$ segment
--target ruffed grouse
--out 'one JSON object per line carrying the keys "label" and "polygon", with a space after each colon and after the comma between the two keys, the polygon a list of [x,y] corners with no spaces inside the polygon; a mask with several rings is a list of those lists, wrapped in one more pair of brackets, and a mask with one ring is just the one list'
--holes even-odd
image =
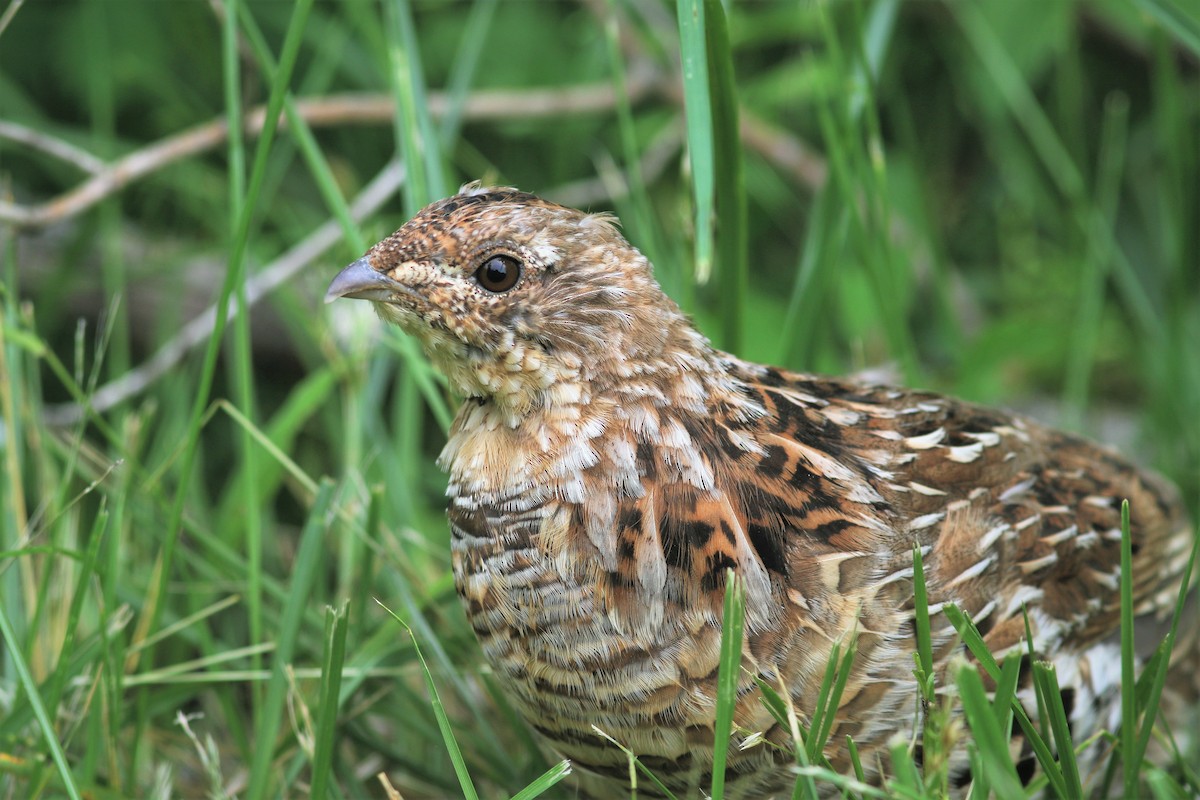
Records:
{"label": "ruffed grouse", "polygon": [[[889,737],[911,734],[918,694],[913,676],[913,546],[922,548],[931,608],[952,600],[970,615],[997,654],[1024,641],[1024,608],[1028,608],[1037,653],[1057,666],[1077,742],[1119,723],[1119,505],[1131,500],[1135,613],[1157,624],[1171,614],[1193,533],[1174,487],[1107,450],[1016,416],[928,393],[793,373],[744,361],[714,349],[655,283],[649,262],[620,235],[611,217],[566,208],[514,190],[471,187],[430,206],[335,277],[326,296],[373,300],[380,315],[415,337],[464,401],[439,462],[448,472],[453,565],[459,594],[485,654],[528,722],[608,796],[620,796],[629,772],[625,755],[593,730],[593,725],[630,749],[680,797],[710,781],[722,601],[728,568],[745,577],[748,612],[735,725],[783,745],[790,740],[760,701],[753,676],[788,688],[800,714],[810,713],[833,643],[857,627],[857,652],[826,753],[835,768],[847,769],[846,734],[854,736],[869,780],[882,780]],[[727,796],[756,797],[791,791],[791,748],[763,745],[729,752]],[[1200,667],[1193,636],[1183,633],[1170,681],[1187,685]],[[961,647],[942,613],[933,614],[933,642],[939,671]],[[970,780],[963,756],[954,780]]]}

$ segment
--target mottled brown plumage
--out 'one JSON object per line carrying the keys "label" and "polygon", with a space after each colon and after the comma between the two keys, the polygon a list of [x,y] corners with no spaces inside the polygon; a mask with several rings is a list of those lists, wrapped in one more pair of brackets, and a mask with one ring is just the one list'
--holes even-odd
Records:
{"label": "mottled brown plumage", "polygon": [[[591,779],[596,794],[618,793],[628,774],[626,757],[594,729],[632,749],[671,789],[685,793],[709,782],[721,608],[727,568],[742,574],[748,589],[747,635],[735,724],[769,741],[729,754],[730,796],[755,797],[789,791],[792,782],[789,738],[759,701],[754,675],[787,689],[803,717],[810,712],[832,645],[857,628],[857,653],[826,754],[837,769],[848,769],[845,736],[855,737],[869,780],[882,780],[888,740],[898,732],[911,738],[915,710],[912,547],[922,548],[933,612],[952,601],[969,613],[997,654],[1023,642],[1022,605],[1029,609],[1037,654],[1056,664],[1078,741],[1118,723],[1119,500],[1132,501],[1136,611],[1146,624],[1168,618],[1193,540],[1175,488],[1108,450],[1016,416],[923,392],[854,383],[758,366],[713,349],[654,281],[646,259],[622,238],[610,218],[568,209],[513,190],[471,188],[429,207],[336,278],[328,295],[373,299],[381,316],[415,336],[464,401],[439,464],[448,470],[453,563],[458,589],[484,652],[530,724]],[[1193,634],[1184,631],[1170,689],[1193,701],[1197,657]],[[933,643],[939,672],[961,648],[943,614],[933,614]],[[955,776],[965,781],[965,755],[959,754]]]}

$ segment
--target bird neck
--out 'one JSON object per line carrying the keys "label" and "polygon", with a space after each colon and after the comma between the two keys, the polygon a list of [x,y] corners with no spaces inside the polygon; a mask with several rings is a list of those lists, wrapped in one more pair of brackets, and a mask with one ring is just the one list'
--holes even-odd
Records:
{"label": "bird neck", "polygon": [[744,393],[742,383],[730,372],[731,358],[713,349],[688,324],[676,330],[655,358],[622,359],[617,355],[563,373],[541,393],[539,403],[518,415],[494,397],[467,400],[460,410],[438,464],[450,474],[450,493],[457,497],[471,496],[476,503],[528,508],[552,499],[581,503],[585,486],[629,496],[640,495],[645,446],[672,465],[679,478],[703,490],[712,489],[714,480],[698,437],[715,417],[746,420],[760,417],[764,410]]}

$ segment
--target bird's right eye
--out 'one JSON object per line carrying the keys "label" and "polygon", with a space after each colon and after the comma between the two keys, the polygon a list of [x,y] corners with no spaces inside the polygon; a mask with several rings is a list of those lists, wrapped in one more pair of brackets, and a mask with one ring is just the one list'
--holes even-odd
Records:
{"label": "bird's right eye", "polygon": [[521,272],[520,261],[508,255],[494,255],[484,261],[476,271],[474,276],[479,285],[486,290],[493,293],[503,293],[513,288],[519,280]]}

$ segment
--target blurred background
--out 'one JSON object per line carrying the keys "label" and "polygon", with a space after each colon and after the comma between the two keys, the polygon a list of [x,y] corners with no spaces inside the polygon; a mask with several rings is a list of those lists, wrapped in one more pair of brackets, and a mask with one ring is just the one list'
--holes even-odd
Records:
{"label": "blurred background", "polygon": [[[655,0],[412,2],[61,2],[0,8],[0,608],[6,643],[0,662],[0,797],[385,797],[379,772],[406,798],[457,795],[467,773],[482,797],[513,795],[550,767],[485,670],[452,588],[437,455],[456,403],[410,341],[379,324],[365,304],[321,305],[331,276],[426,203],[470,180],[518,187],[573,206],[616,213],[665,286],[716,343],[749,359],[835,375],[858,371],[1021,411],[1112,444],[1177,480],[1194,510],[1200,484],[1200,11],[1177,0],[730,2],[726,7],[732,83],[709,99],[741,136],[717,143],[716,160],[742,164],[746,261],[723,258],[742,190],[715,193],[716,259],[697,258],[695,107],[685,104],[676,5]],[[456,770],[425,682],[436,685],[463,760]]]}

